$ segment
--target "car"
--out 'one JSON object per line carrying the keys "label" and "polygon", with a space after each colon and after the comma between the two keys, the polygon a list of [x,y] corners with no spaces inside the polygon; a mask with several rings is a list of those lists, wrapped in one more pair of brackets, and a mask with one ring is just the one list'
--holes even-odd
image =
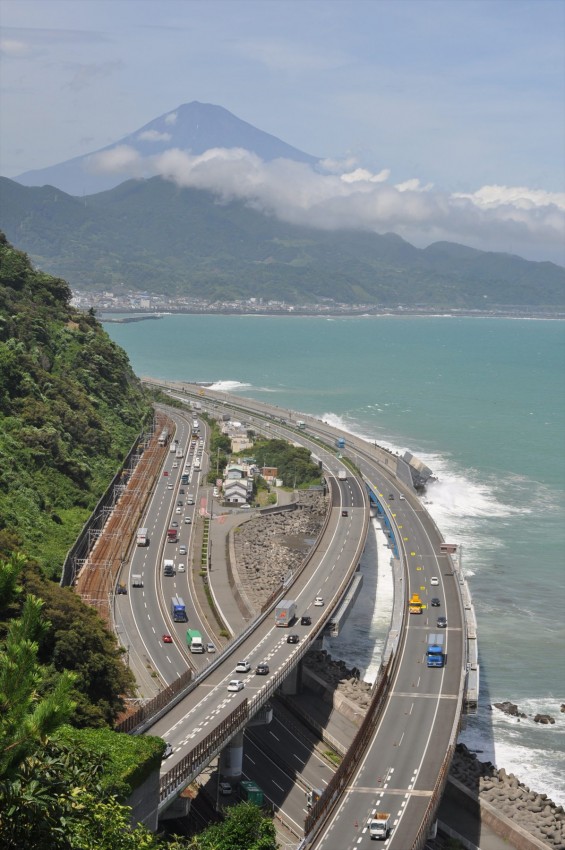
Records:
{"label": "car", "polygon": [[186,555],[187,553],[187,549],[186,545],[182,544],[179,548],[179,555]]}
{"label": "car", "polygon": [[231,692],[237,692],[243,689],[244,685],[243,681],[234,679],[230,681],[226,689]]}
{"label": "car", "polygon": [[181,507],[177,507],[175,510],[176,515],[177,514],[181,514],[182,513],[182,509]]}
{"label": "car", "polygon": [[250,661],[244,660],[246,661],[241,661],[237,663],[235,670],[235,672],[248,672],[251,670],[251,666],[249,662]]}
{"label": "car", "polygon": [[314,604],[315,607],[321,607],[325,604],[324,603],[323,597],[319,596],[318,595],[315,599]]}
{"label": "car", "polygon": [[178,462],[174,462],[172,465],[173,470],[174,469],[178,468],[179,465]]}
{"label": "car", "polygon": [[213,491],[213,496],[217,498],[219,496],[219,492],[218,488],[214,488]]}
{"label": "car", "polygon": [[441,603],[440,604],[440,599],[436,597],[434,597],[431,599],[431,603],[430,603],[432,607],[440,607]]}
{"label": "car", "polygon": [[[177,507],[182,507],[184,504],[183,500],[178,500],[177,503]],[[185,492],[181,490],[180,493]]]}
{"label": "car", "polygon": [[194,505],[194,500],[192,496],[188,496],[186,500],[186,504],[189,505]]}
{"label": "car", "polygon": [[343,517],[348,517],[348,510],[343,509],[341,515]]}
{"label": "car", "polygon": [[167,477],[169,476],[169,472],[166,470],[164,470],[163,473],[163,477]]}
{"label": "car", "polygon": [[185,516],[184,519],[184,523],[187,524],[191,524],[191,517],[187,516]]}
{"label": "car", "polygon": [[[180,495],[184,495],[185,494],[185,490],[184,488],[180,488],[179,493]],[[183,504],[181,503],[180,503],[178,504]]]}
{"label": "car", "polygon": [[265,662],[260,662],[257,666],[254,672],[258,675],[265,675],[269,674],[269,665]]}
{"label": "car", "polygon": [[403,494],[399,494],[399,499],[401,500],[405,500],[405,496]]}
{"label": "car", "polygon": [[126,583],[120,582],[117,587],[117,591],[116,591],[118,595],[127,595],[127,588],[125,584]]}
{"label": "car", "polygon": [[207,643],[206,648],[207,652],[210,653],[214,653],[216,652],[216,648],[214,644],[212,643]]}
{"label": "car", "polygon": [[176,571],[179,573],[185,573],[185,564],[183,563],[179,563],[176,567]]}
{"label": "car", "polygon": [[447,626],[447,619],[445,616],[441,616],[437,618],[437,627],[440,628],[446,628]]}
{"label": "car", "polygon": [[172,636],[169,634],[163,634],[162,639],[163,643],[170,644],[174,643],[173,642]]}
{"label": "car", "polygon": [[287,637],[287,643],[292,644],[300,643],[299,642],[300,639],[298,634],[289,634]]}
{"label": "car", "polygon": [[232,787],[229,782],[223,781],[219,783],[219,788],[220,794],[225,795],[231,795],[232,793]]}
{"label": "car", "polygon": [[172,483],[168,483],[167,485],[167,489],[170,490],[171,490],[175,487],[174,486]]}
{"label": "car", "polygon": [[430,580],[430,584],[433,586],[438,586],[439,584],[439,578],[435,576],[432,576]]}
{"label": "car", "polygon": [[394,500],[394,494],[390,493],[388,496],[389,501],[390,500]]}
{"label": "car", "polygon": [[170,527],[173,528],[178,528],[179,526],[178,522],[177,521],[173,521],[170,523]]}
{"label": "car", "polygon": [[166,746],[162,756],[163,760],[169,757],[173,754],[173,748],[171,744],[166,742]]}
{"label": "car", "polygon": [[300,622],[301,625],[309,626],[312,622],[311,616],[307,615],[302,615]]}

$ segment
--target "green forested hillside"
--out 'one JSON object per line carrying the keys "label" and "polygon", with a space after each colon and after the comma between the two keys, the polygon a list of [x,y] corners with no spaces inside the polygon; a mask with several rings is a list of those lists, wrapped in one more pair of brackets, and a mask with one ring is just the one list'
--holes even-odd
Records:
{"label": "green forested hillside", "polygon": [[149,412],[150,406],[124,352],[110,340],[93,315],[79,313],[69,306],[71,292],[66,282],[33,269],[26,255],[13,248],[2,235],[0,242],[0,555],[19,549],[38,563],[50,577],[58,576],[65,553],[125,456]]}
{"label": "green forested hillside", "polygon": [[529,308],[565,305],[565,269],[552,263],[527,261],[517,256],[475,250],[453,243],[437,243],[420,250],[396,235],[348,230],[326,231],[287,224],[240,201],[225,201],[205,191],[183,189],[159,178],[141,181],[128,181],[111,190],[82,198],[73,197],[51,186],[27,187],[0,177],[2,200],[0,226],[12,241],[23,247],[43,269],[65,277],[73,287],[87,291],[130,289],[174,296],[190,296],[215,302],[255,297],[304,304],[320,303],[327,299],[346,304],[367,304],[479,309],[496,305]]}

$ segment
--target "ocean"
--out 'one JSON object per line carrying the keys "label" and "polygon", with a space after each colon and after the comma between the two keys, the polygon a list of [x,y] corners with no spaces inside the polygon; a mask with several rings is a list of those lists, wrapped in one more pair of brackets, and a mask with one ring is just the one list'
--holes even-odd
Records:
{"label": "ocean", "polygon": [[[156,321],[104,325],[110,336],[126,350],[137,375],[176,380],[212,382],[216,388],[310,414],[397,451],[410,450],[431,467],[438,480],[430,485],[423,499],[446,539],[459,544],[477,615],[481,669],[481,693],[478,717],[469,718],[460,739],[486,759],[516,775],[533,789],[565,805],[565,713],[559,711],[565,697],[565,323],[555,321],[436,317],[298,317],[168,315]],[[374,677],[379,657],[367,652],[367,628],[382,647],[387,622],[383,614],[391,588],[386,549],[377,531],[369,542],[364,564],[379,555],[379,597],[364,592],[354,622],[347,625],[331,653],[360,668],[367,679]],[[529,716],[519,721],[490,708],[492,703],[510,700]],[[533,722],[535,713],[549,713],[556,722],[543,727]],[[365,576],[365,591],[375,584],[375,577]]]}

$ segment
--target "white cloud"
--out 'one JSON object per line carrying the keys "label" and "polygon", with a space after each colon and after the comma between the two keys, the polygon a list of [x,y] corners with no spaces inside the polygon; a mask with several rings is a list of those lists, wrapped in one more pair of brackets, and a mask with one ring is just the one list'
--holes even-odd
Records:
{"label": "white cloud", "polygon": [[132,147],[127,145],[120,145],[105,151],[102,151],[89,157],[87,161],[89,170],[95,173],[107,173],[124,174],[132,177],[136,177],[140,176],[143,169],[143,160],[139,153]]}
{"label": "white cloud", "polygon": [[460,193],[453,196],[472,200],[478,206],[484,208],[491,208],[509,204],[517,208],[524,209],[554,205],[560,209],[565,211],[565,193],[558,193],[532,189],[525,187],[511,187],[495,185],[488,185],[482,187],[474,193],[468,194]]}
{"label": "white cloud", "polygon": [[166,125],[173,125],[176,123],[178,115],[176,112],[172,112],[167,115],[164,120]]}
{"label": "white cloud", "polygon": [[378,174],[373,174],[366,169],[360,168],[356,168],[354,171],[341,174],[340,177],[343,182],[350,183],[368,182],[369,183],[380,183],[386,181],[390,176],[390,169],[382,169]]}
{"label": "white cloud", "polygon": [[160,132],[156,130],[147,130],[138,134],[137,138],[142,141],[170,141],[171,137],[171,134],[166,132]]}
{"label": "white cloud", "polygon": [[160,154],[143,158],[132,148],[121,146],[92,157],[93,165],[99,170],[118,172],[137,177],[158,174],[182,187],[211,191],[223,201],[240,198],[252,208],[294,224],[329,230],[343,228],[383,233],[392,230],[420,248],[437,240],[456,241],[486,250],[506,251],[537,259],[551,259],[564,263],[563,249],[565,230],[565,200],[562,195],[536,190],[484,186],[470,195],[441,193],[417,178],[395,185],[387,183],[390,173],[386,168],[375,174],[359,168],[340,173],[321,173],[306,164],[284,159],[264,162],[256,155],[243,149],[213,148],[198,156],[179,149],[170,149]]}

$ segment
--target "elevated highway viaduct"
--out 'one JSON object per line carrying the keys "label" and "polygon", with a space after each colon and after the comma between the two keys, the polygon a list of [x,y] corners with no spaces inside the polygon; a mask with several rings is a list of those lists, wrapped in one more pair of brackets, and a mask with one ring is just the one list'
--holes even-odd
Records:
{"label": "elevated highway viaduct", "polygon": [[[466,671],[466,648],[463,611],[457,578],[450,557],[440,554],[441,536],[414,493],[397,479],[392,470],[375,458],[374,448],[356,444],[354,461],[380,509],[387,516],[398,557],[396,573],[397,606],[386,657],[387,671],[381,677],[374,709],[360,739],[356,740],[338,773],[306,820],[307,844],[341,850],[357,844],[375,807],[390,813],[393,827],[387,846],[401,849],[422,847],[443,789],[461,717]],[[247,678],[244,690],[231,697],[226,690],[227,681],[234,676],[234,656],[221,661],[183,701],[174,706],[151,727],[151,732],[178,743],[177,761],[162,779],[162,808],[204,765],[269,697],[306,651],[308,639],[294,648],[288,645],[269,617],[258,623],[237,649],[237,658],[249,655],[253,662],[270,658],[275,672],[266,683]],[[320,593],[335,603],[343,594],[351,570],[355,568],[364,540],[367,509],[366,495],[350,475],[347,487],[334,488],[334,505],[328,525],[310,569],[300,577],[292,592],[303,605]],[[308,421],[307,432],[300,432],[279,421],[282,411],[238,398],[233,401],[234,409],[262,419],[262,426],[308,445],[335,472],[339,462],[331,449],[324,449],[319,438],[334,440],[332,431],[322,423]],[[441,598],[441,613],[447,616],[446,642],[447,664],[442,669],[428,668],[425,659],[427,634],[436,630],[436,610],[426,606],[433,594]],[[425,604],[422,615],[408,616],[405,600],[412,592],[419,592]],[[194,396],[206,404],[227,404],[224,393],[220,400],[196,387]],[[340,506],[351,508],[344,524]],[[312,635],[323,625],[321,619],[315,623]],[[215,735],[217,729],[225,729],[226,735]],[[432,587],[432,577],[439,581]]]}

